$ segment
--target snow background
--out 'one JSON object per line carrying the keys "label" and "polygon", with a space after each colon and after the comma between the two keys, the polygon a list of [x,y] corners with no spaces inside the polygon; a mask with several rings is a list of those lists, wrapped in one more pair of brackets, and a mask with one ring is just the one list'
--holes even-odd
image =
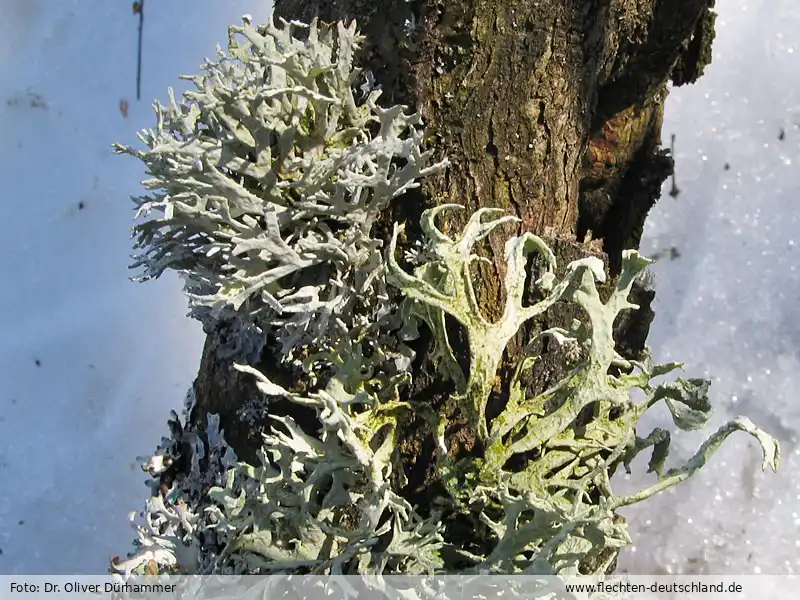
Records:
{"label": "snow background", "polygon": [[[142,102],[135,101],[136,24],[129,2],[100,0],[0,0],[0,178],[4,183],[5,216],[0,222],[5,282],[0,289],[0,531],[0,574],[84,574],[105,572],[109,555],[126,553],[133,537],[126,514],[142,507],[147,489],[135,459],[152,451],[165,431],[169,409],[179,409],[198,367],[204,337],[199,324],[185,318],[186,304],[174,275],[141,286],[128,282],[132,206],[127,197],[141,192],[142,169],[135,159],[111,155],[111,142],[136,143],[135,132],[154,123],[150,99],[166,100],[166,88],[186,89],[178,73],[196,73],[204,56],[213,57],[216,42],[225,44],[227,26],[246,12],[264,20],[269,5],[251,0],[146,2]],[[636,573],[800,573],[800,447],[800,321],[796,306],[800,297],[798,211],[800,184],[800,88],[795,82],[800,62],[800,7],[790,0],[719,0],[714,61],[698,84],[673,91],[668,101],[664,130],[665,144],[675,133],[679,196],[675,201],[665,193],[648,222],[641,250],[649,256],[676,248],[680,256],[656,263],[656,319],[649,339],[657,361],[685,361],[687,377],[712,377],[712,399],[718,408],[709,432],[674,435],[672,461],[688,458],[714,427],[741,412],[782,439],[784,456],[779,475],[760,472],[760,450],[745,434],[734,434],[705,470],[683,485],[626,511],[635,545],[620,558],[620,569]],[[617,481],[627,489],[644,481],[645,458],[629,481]],[[667,410],[648,418],[648,427],[668,424]],[[121,115],[120,100],[129,101],[128,117]]]}
{"label": "snow background", "polygon": [[[136,132],[155,123],[152,98],[167,102],[167,87],[174,86],[177,94],[189,87],[177,74],[196,73],[204,57],[214,58],[216,44],[227,42],[227,27],[247,12],[264,21],[269,5],[261,1],[168,0],[145,2],[142,102],[135,99],[137,23],[128,0],[0,0],[0,181],[4,181],[0,242],[4,247],[0,293],[0,523],[0,573],[61,574],[105,573],[110,555],[127,553],[134,533],[127,520],[129,511],[142,509],[147,490],[135,457],[150,454],[165,433],[169,409],[179,409],[198,368],[204,338],[200,324],[184,317],[187,308],[178,278],[172,275],[148,284],[131,284],[129,232],[134,212],[129,195],[142,193],[143,168],[136,158],[112,155],[111,143],[137,144]],[[127,119],[120,112],[121,98],[130,103]]]}

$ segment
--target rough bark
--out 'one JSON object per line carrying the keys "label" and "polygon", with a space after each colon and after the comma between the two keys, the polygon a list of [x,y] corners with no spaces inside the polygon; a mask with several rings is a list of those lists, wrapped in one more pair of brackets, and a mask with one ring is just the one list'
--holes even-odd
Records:
{"label": "rough bark", "polygon": [[[404,103],[422,112],[437,159],[446,154],[452,163],[444,173],[426,179],[419,190],[400,199],[382,223],[386,235],[393,220],[406,221],[410,238],[422,209],[442,203],[466,204],[463,216],[453,212],[448,226],[461,227],[460,219],[485,206],[501,207],[523,221],[490,238],[482,250],[493,266],[476,269],[480,301],[488,318],[496,318],[504,300],[500,284],[504,275],[503,245],[507,234],[532,231],[553,243],[561,269],[571,260],[592,254],[606,253],[612,276],[618,269],[622,249],[638,247],[644,220],[672,169],[672,160],[660,146],[663,107],[669,81],[690,83],[703,73],[713,36],[713,0],[336,0],[275,0],[276,14],[288,19],[356,20],[367,39],[360,59],[382,87],[387,101]],[[197,402],[192,419],[204,422],[207,413],[219,413],[226,436],[242,459],[253,462],[261,440],[259,430],[246,428],[235,414],[245,401],[258,394],[250,377],[234,371],[214,352],[219,341],[213,333],[207,340],[195,389]],[[472,452],[477,441],[465,418],[448,401],[452,384],[442,382],[426,357],[427,336],[416,341],[418,354],[411,394],[447,414],[453,456]],[[422,423],[412,420],[403,425],[401,452],[409,483],[404,492],[413,503],[423,505],[441,491],[435,479],[433,438]],[[633,296],[642,309],[619,320],[616,333],[622,351],[633,358],[642,350],[652,316],[649,306],[654,293],[637,287]],[[544,357],[528,382],[531,393],[539,393],[561,376],[543,347]],[[288,387],[301,384],[292,372],[276,373],[275,362],[266,352],[258,367]],[[532,328],[566,325],[573,319],[575,308],[561,305],[545,321],[534,323]],[[504,373],[499,373],[496,400],[490,404],[488,417],[502,409]],[[509,359],[520,345],[509,346]]]}

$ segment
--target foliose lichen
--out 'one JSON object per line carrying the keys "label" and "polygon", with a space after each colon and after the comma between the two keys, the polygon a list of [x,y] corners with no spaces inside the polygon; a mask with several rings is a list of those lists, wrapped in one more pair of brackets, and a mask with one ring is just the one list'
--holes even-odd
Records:
{"label": "foliose lichen", "polygon": [[218,48],[217,62],[206,62],[203,75],[183,77],[195,85],[178,104],[171,90],[169,105],[155,104],[157,127],[139,133],[146,150],[116,145],[116,151],[141,159],[152,177],[143,184],[155,193],[135,199],[138,217],[161,213],[134,226],[135,248],[141,250],[131,267],[144,269],[138,280],[151,279],[172,268],[184,277],[192,315],[209,331],[226,328],[228,343],[221,346],[230,358],[255,359],[268,332],[276,333],[286,356],[311,341],[342,335],[337,326],[370,323],[387,292],[382,288],[380,244],[369,233],[390,200],[419,185],[417,179],[442,168],[445,163],[429,164],[430,152],[423,152],[421,118],[401,106],[379,107],[380,89],[371,89],[358,101],[356,87],[361,71],[353,66],[354,55],[362,39],[354,25],[324,26],[279,20],[255,29],[247,18],[242,27],[231,27],[228,55]]}
{"label": "foliose lichen", "polygon": [[[159,126],[140,135],[148,150],[118,149],[143,159],[153,177],[146,185],[157,193],[136,200],[141,215],[156,210],[164,214],[134,227],[145,279],[172,268],[184,275],[193,315],[212,330],[232,335],[227,349],[238,370],[254,377],[260,394],[240,410],[242,420],[270,420],[257,465],[240,462],[225,440],[216,415],[193,425],[191,392],[182,419],[173,413],[170,436],[142,466],[153,475],[152,495],[138,521],[136,550],[111,565],[116,572],[377,574],[458,573],[601,574],[632,539],[616,511],[686,479],[702,467],[729,434],[740,429],[756,437],[763,449],[763,467],[778,468],[778,442],[742,417],[722,426],[682,467],[665,469],[671,436],[661,428],[641,437],[636,427],[643,413],[663,400],[680,430],[703,428],[709,417],[708,380],[682,379],[656,385],[651,381],[681,366],[625,359],[616,351],[611,328],[620,311],[636,308],[628,299],[632,283],[649,262],[633,250],[623,253],[622,270],[608,299],[602,302],[596,283],[606,280],[603,262],[592,257],[569,263],[563,277],[556,277],[556,257],[541,238],[527,232],[506,241],[506,304],[500,320],[488,322],[477,303],[471,272],[476,243],[513,218],[488,207],[475,212],[457,237],[446,236],[435,223],[439,214],[458,205],[439,206],[423,212],[416,248],[405,251],[410,273],[397,263],[399,224],[385,250],[372,228],[389,202],[447,163],[429,164],[430,153],[422,150],[421,120],[401,106],[380,108],[377,89],[356,102],[353,57],[361,39],[354,26],[271,22],[257,29],[246,20],[243,27],[232,27],[228,54],[205,66],[206,75],[188,78],[197,86],[180,104],[156,105]],[[445,419],[409,393],[414,354],[405,344],[422,324],[431,330],[438,373],[454,383],[454,402],[463,410],[481,443],[472,455],[457,460],[449,457]],[[415,507],[400,493],[404,478],[398,450],[399,423],[411,413],[423,417],[437,441],[436,468],[448,496],[433,506]],[[583,310],[569,329],[551,328],[530,341],[514,366],[505,407],[490,420],[486,409],[506,345],[522,326],[558,302],[572,302]],[[270,331],[283,342],[279,360],[299,365],[310,383],[302,394],[286,389],[252,366]],[[539,358],[536,341],[544,336],[563,346],[567,376],[542,394],[530,394],[523,377]],[[651,451],[650,467],[658,482],[633,495],[615,495],[611,476],[643,451]],[[465,373],[447,337],[446,314],[465,327],[470,366]],[[317,429],[269,411],[277,401],[314,409]],[[453,516],[470,520],[480,543],[466,548],[452,542]],[[530,254],[538,255],[533,279],[539,297],[530,305],[522,303]],[[390,300],[390,287],[404,297],[400,306]],[[523,457],[523,469],[507,467],[514,457]],[[632,399],[635,388],[645,395],[641,402]]]}
{"label": "foliose lichen", "polygon": [[[691,379],[652,385],[651,380],[679,368],[680,364],[653,365],[647,355],[644,361],[627,360],[616,352],[612,326],[620,311],[639,308],[627,300],[634,280],[651,261],[632,250],[623,252],[622,269],[610,297],[602,302],[595,282],[605,282],[604,264],[595,256],[570,263],[562,280],[555,279],[556,258],[541,238],[529,233],[508,239],[504,248],[508,271],[505,279],[506,305],[498,322],[487,322],[476,299],[470,266],[479,257],[473,253],[474,245],[501,224],[517,217],[484,218],[503,211],[486,208],[475,212],[457,240],[444,235],[433,222],[440,212],[461,206],[445,205],[423,212],[421,225],[432,260],[407,274],[394,259],[396,240],[401,227],[396,225],[389,251],[388,278],[416,307],[415,312],[432,330],[441,356],[440,375],[454,379],[458,403],[464,407],[485,447],[483,454],[453,463],[447,458],[443,421],[439,428],[439,469],[453,499],[461,509],[478,518],[494,539],[494,549],[487,556],[475,556],[469,571],[573,575],[603,573],[612,564],[621,548],[631,543],[624,521],[617,518],[614,510],[643,500],[690,477],[708,460],[729,434],[740,429],[755,436],[764,452],[763,468],[777,469],[779,454],[778,442],[742,416],[722,427],[704,443],[693,458],[682,467],[664,470],[670,439],[669,432],[657,428],[644,438],[637,435],[636,426],[644,411],[664,400],[678,429],[702,429],[711,414],[707,380]],[[520,380],[540,357],[534,352],[536,338],[530,340],[514,368],[504,410],[487,426],[486,409],[505,347],[523,324],[563,300],[579,305],[588,319],[574,321],[570,330],[554,328],[539,333],[568,348],[567,357],[578,349],[580,358],[557,384],[537,396],[527,393]],[[652,447],[649,471],[658,474],[659,482],[631,496],[613,494],[611,477],[619,466],[629,467],[635,455]],[[454,317],[467,330],[470,371],[464,374],[448,342],[444,314]],[[538,253],[541,272],[533,274],[540,300],[528,306],[522,304],[529,254]],[[523,469],[505,469],[511,458],[535,451]],[[636,403],[630,395],[634,387],[644,391],[645,400]]]}

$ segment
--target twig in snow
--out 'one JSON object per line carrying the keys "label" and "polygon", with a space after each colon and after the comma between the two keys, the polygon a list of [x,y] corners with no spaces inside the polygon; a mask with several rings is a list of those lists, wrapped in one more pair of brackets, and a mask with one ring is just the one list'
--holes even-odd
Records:
{"label": "twig in snow", "polygon": [[141,97],[141,74],[142,52],[142,41],[144,12],[144,0],[135,0],[132,6],[134,15],[139,14],[138,35],[137,68],[136,81],[136,95],[138,101]]}

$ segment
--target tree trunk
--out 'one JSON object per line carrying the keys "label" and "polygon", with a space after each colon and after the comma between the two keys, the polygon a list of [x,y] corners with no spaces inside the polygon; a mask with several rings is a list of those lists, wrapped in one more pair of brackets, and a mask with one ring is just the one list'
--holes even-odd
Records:
{"label": "tree trunk", "polygon": [[[468,210],[448,213],[444,231],[461,229],[467,216],[480,207],[499,207],[522,220],[489,237],[481,250],[491,263],[477,268],[479,302],[488,320],[496,319],[504,303],[502,283],[505,267],[503,244],[508,235],[529,231],[541,236],[552,246],[561,269],[573,259],[605,253],[612,276],[619,272],[622,250],[638,247],[646,215],[660,195],[661,184],[672,173],[673,161],[660,146],[663,109],[669,81],[679,84],[695,81],[709,60],[713,29],[712,0],[339,0],[335,1],[275,0],[275,15],[307,22],[317,16],[325,22],[355,19],[365,39],[360,65],[371,70],[387,101],[406,104],[422,113],[435,159],[449,157],[449,168],[422,181],[422,187],[403,196],[384,217],[382,235],[387,240],[392,221],[407,222],[408,237],[414,236],[422,209],[445,203],[464,204]],[[233,370],[229,362],[217,357],[218,334],[208,336],[194,389],[197,403],[190,418],[202,431],[208,414],[218,413],[226,438],[241,459],[257,464],[256,451],[263,443],[258,427],[241,423],[236,411],[258,393],[252,376]],[[432,433],[421,418],[410,417],[401,427],[401,459],[408,481],[401,493],[414,505],[424,506],[444,491],[434,469],[436,448]],[[453,387],[438,376],[428,358],[416,361],[411,398],[423,399],[448,419],[449,454],[455,458],[474,451],[479,440],[464,416],[449,401]],[[652,316],[649,306],[654,294],[636,285],[632,299],[642,307],[617,321],[615,336],[624,356],[635,359],[642,350]],[[509,362],[534,330],[570,324],[576,309],[566,306],[529,325],[507,349]],[[530,393],[540,393],[561,378],[563,372],[545,353],[527,381]],[[266,351],[257,367],[281,383],[292,384],[293,372],[276,373],[275,360]],[[487,414],[501,410],[508,373],[501,371]],[[464,357],[463,332],[451,321],[455,352]],[[414,342],[418,357],[428,357],[429,333]],[[470,536],[472,524],[463,521],[463,535]],[[295,406],[292,414],[300,423],[304,422]]]}

